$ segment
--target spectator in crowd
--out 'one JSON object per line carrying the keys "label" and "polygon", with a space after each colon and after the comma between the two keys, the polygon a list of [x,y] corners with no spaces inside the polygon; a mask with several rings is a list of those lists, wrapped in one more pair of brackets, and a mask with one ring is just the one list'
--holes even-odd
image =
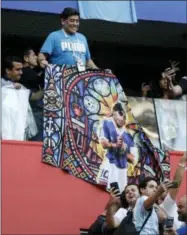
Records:
{"label": "spectator in crowd", "polygon": [[164,72],[161,73],[160,78],[155,80],[148,83],[143,83],[142,86],[142,96],[144,97],[155,98],[168,99],[172,99],[174,98],[173,93],[169,88],[170,84],[168,81],[168,77],[169,77],[174,85],[178,84],[176,82],[175,75],[176,77],[176,72],[179,71],[179,68],[177,67],[179,63],[174,61],[170,61],[171,67],[172,68],[166,68]]}
{"label": "spectator in crowd", "polygon": [[62,27],[60,30],[53,32],[48,36],[41,49],[38,57],[39,63],[45,66],[48,64],[47,58],[51,64],[65,65],[77,65],[78,71],[84,71],[86,66],[90,68],[97,69],[97,67],[92,60],[91,57],[87,41],[84,35],[77,32],[79,27],[79,13],[76,9],[70,8],[65,8],[60,16]]}
{"label": "spectator in crowd", "polygon": [[163,72],[163,77],[167,79],[168,85],[168,89],[171,94],[173,98],[181,97],[183,94],[186,95],[187,95],[187,78],[186,76],[182,77],[178,84],[176,82],[175,78],[176,72],[180,70],[178,66],[179,62],[174,62],[176,61],[172,62],[171,63],[171,68],[166,69],[164,73]]}
{"label": "spectator in crowd", "polygon": [[20,83],[30,90],[32,95],[35,97],[29,101],[34,115],[35,120],[37,125],[38,131],[37,135],[30,140],[35,141],[42,141],[43,139],[43,105],[42,98],[43,100],[44,91],[40,88],[43,87],[44,81],[44,74],[41,69],[39,73],[34,69],[36,69],[38,65],[37,61],[37,57],[33,49],[29,48],[24,51],[23,60],[24,61],[23,66],[23,73],[21,77]]}
{"label": "spectator in crowd", "polygon": [[148,84],[143,83],[142,86],[142,96],[144,97],[155,98],[168,99],[172,99],[172,97],[171,93],[168,89],[168,82],[166,78],[161,75],[160,79],[153,81]]}
{"label": "spectator in crowd", "polygon": [[149,177],[147,177],[140,183],[139,188],[141,193],[141,197],[137,200],[134,210],[134,223],[137,231],[140,231],[141,228],[148,215],[150,214],[150,216],[147,222],[141,232],[140,235],[158,235],[159,233],[159,221],[158,216],[156,212],[156,210],[154,206],[158,199],[162,194],[163,193],[167,191],[167,188],[171,186],[171,182],[167,182],[163,183],[158,186],[158,185],[157,181],[153,178]]}
{"label": "spectator in crowd", "polygon": [[179,221],[181,221],[185,223],[182,227],[177,230],[177,234],[180,235],[186,235],[187,233],[187,195],[184,196],[179,200],[178,205],[178,217]]}
{"label": "spectator in crowd", "polygon": [[[29,95],[30,91],[26,89],[23,85],[20,84],[22,73],[23,65],[21,59],[15,56],[9,56],[5,58],[4,62],[5,74],[1,80],[3,99],[2,103],[3,123],[2,138],[5,139],[26,140],[30,137],[32,137],[37,134],[37,129],[33,115],[30,106],[28,102],[29,100]],[[16,89],[20,89],[21,91],[15,93],[9,88]],[[17,126],[14,125],[14,120],[18,117]],[[35,94],[31,94],[30,99],[32,99]],[[14,100],[11,101],[12,96]],[[26,98],[28,100],[22,100]],[[22,97],[22,99],[19,98]]]}
{"label": "spectator in crowd", "polygon": [[[105,210],[97,219],[92,225],[90,229],[90,234],[101,234],[105,231],[109,234],[114,232],[116,228],[118,228],[123,220],[127,215],[128,211],[133,210],[137,201],[140,196],[140,194],[138,186],[133,184],[128,184],[125,188],[120,197],[119,191],[111,187],[110,194],[110,199],[106,206]],[[159,233],[162,234],[164,230],[164,222],[167,217],[174,217],[174,226],[172,231],[182,231],[186,229],[184,225],[185,220],[185,213],[183,213],[185,210],[184,205],[185,197],[183,197],[181,201],[179,201],[178,207],[181,207],[178,210],[175,200],[181,184],[184,174],[186,167],[185,165],[187,161],[187,156],[186,151],[181,158],[178,164],[173,180],[174,182],[178,182],[178,187],[173,188],[169,188],[172,183],[168,181],[167,185],[168,189],[163,193],[159,196],[157,201],[155,201],[154,208],[158,218],[159,228]],[[179,219],[177,214],[177,210],[183,212],[178,212],[184,214],[184,216],[179,216]],[[147,181],[151,180],[155,181],[151,178],[147,178]]]}
{"label": "spectator in crowd", "polygon": [[[106,222],[105,226],[109,229],[114,229],[118,227],[126,216],[128,212],[129,211],[133,210],[134,207],[138,198],[140,197],[140,194],[138,186],[134,184],[128,184],[125,188],[120,197],[120,201],[118,197],[112,197],[111,200],[106,209]],[[119,209],[113,213],[113,205],[116,205],[116,209],[117,208]]]}
{"label": "spectator in crowd", "polygon": [[121,223],[122,221],[126,216],[128,212],[134,208],[136,202],[140,195],[139,189],[137,185],[133,184],[128,184],[125,188],[122,194],[120,195],[118,190],[116,190],[113,188],[110,189],[110,197],[109,201],[106,206],[104,211],[91,226],[89,230],[89,235],[93,234],[98,235],[106,232],[108,234],[112,234]]}
{"label": "spectator in crowd", "polygon": [[187,95],[187,78],[186,76],[182,77],[178,84],[176,83],[175,79],[176,71],[179,71],[179,68],[176,66],[180,63],[174,62],[171,63],[171,68],[166,69],[164,73],[163,72],[163,76],[166,80],[167,78],[168,86],[168,90],[174,99],[175,98],[182,97],[182,95]]}
{"label": "spectator in crowd", "polygon": [[187,153],[185,152],[181,158],[179,162],[174,176],[173,181],[178,183],[178,187],[173,188],[169,188],[167,192],[162,194],[158,201],[158,203],[160,206],[160,207],[164,209],[164,211],[168,214],[166,215],[174,218],[174,228],[177,229],[178,229],[184,224],[180,221],[179,220],[177,214],[177,208],[176,197],[183,179],[185,171],[185,166],[187,162]]}
{"label": "spectator in crowd", "polygon": [[[22,85],[21,82],[22,82],[23,68],[23,62],[19,57],[13,56],[7,56],[4,61],[4,65],[5,71],[3,78],[1,78],[1,86],[9,85],[13,87],[13,88],[20,89]],[[41,92],[31,92],[30,96],[30,100],[33,101],[40,100],[43,96],[43,91],[39,91]]]}
{"label": "spectator in crowd", "polygon": [[178,205],[178,217],[179,221],[183,222],[184,224],[180,228],[176,230],[175,228],[167,229],[164,233],[164,235],[186,235],[187,233],[187,195],[184,196],[179,200]]}
{"label": "spectator in crowd", "polygon": [[19,57],[13,56],[9,56],[5,58],[4,62],[5,72],[3,78],[1,78],[1,86],[9,85],[17,89],[21,88],[20,81],[22,73],[22,70],[23,66],[22,61]]}
{"label": "spectator in crowd", "polygon": [[[121,206],[119,190],[118,189],[116,190],[113,188],[111,188],[110,191],[110,197],[108,202],[105,207],[105,209],[101,215],[100,214],[91,226],[90,225],[89,231],[89,235],[98,235],[103,234],[104,228],[105,226],[106,228],[106,214],[109,207],[111,212],[113,216]],[[109,229],[108,232],[109,234]]]}
{"label": "spectator in crowd", "polygon": [[37,57],[33,49],[32,48],[28,48],[24,51],[23,56],[23,70],[22,68],[23,73],[21,77],[21,84],[25,86],[26,88],[30,89],[39,90],[44,87],[44,70],[38,67]]}

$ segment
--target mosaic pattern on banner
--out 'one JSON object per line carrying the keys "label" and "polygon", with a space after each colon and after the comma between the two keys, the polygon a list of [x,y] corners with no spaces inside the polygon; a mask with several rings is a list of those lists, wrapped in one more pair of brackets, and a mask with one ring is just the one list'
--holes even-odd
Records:
{"label": "mosaic pattern on banner", "polygon": [[46,68],[45,74],[45,78],[44,107],[44,124],[43,139],[44,137],[43,146],[43,153],[42,158],[43,162],[47,163],[56,167],[59,167],[60,165],[62,149],[62,144],[64,133],[64,121],[65,123],[64,116],[65,116],[63,95],[63,88],[62,75],[63,67],[59,67],[55,65],[51,65]]}
{"label": "mosaic pattern on banner", "polygon": [[78,73],[76,67],[70,67],[51,65],[46,69],[45,84],[44,109],[44,127],[43,162],[53,165],[67,171],[71,174],[75,176],[91,183],[103,185],[108,188],[111,182],[117,181],[121,189],[129,182],[134,182],[138,183],[141,177],[148,176],[152,176],[160,180],[169,177],[170,168],[169,161],[169,156],[157,148],[153,146],[151,142],[141,127],[134,118],[128,101],[118,80],[113,74],[107,73],[101,70],[89,70],[84,72]]}

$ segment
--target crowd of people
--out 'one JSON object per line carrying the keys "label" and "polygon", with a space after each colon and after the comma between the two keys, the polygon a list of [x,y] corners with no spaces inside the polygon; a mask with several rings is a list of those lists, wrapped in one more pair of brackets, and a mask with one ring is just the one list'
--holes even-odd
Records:
{"label": "crowd of people", "polygon": [[[75,9],[65,8],[60,17],[62,26],[62,29],[51,33],[47,38],[42,47],[39,54],[37,56],[32,48],[26,49],[21,59],[15,56],[9,56],[4,59],[4,74],[1,80],[1,84],[3,88],[13,88],[19,90],[25,89],[30,90],[29,101],[35,120],[37,128],[37,133],[32,133],[31,135],[25,134],[25,140],[42,141],[43,129],[43,104],[42,100],[44,95],[44,76],[45,68],[49,63],[61,65],[76,65],[80,71],[84,71],[86,67],[94,69],[99,69],[92,61],[87,41],[84,35],[77,33],[79,25],[79,12]],[[8,130],[4,128],[2,131],[2,139],[7,139],[13,136],[10,129]],[[7,120],[8,114],[4,115],[12,110],[4,102],[3,105],[4,119]],[[2,126],[6,126],[5,121]],[[27,119],[30,119],[29,114]],[[33,125],[29,127],[32,129]],[[11,131],[15,133],[15,130]],[[6,109],[9,108],[9,111]]]}
{"label": "crowd of people", "polygon": [[180,62],[170,61],[170,63],[171,67],[165,69],[165,71],[161,72],[160,75],[157,80],[154,81],[150,81],[148,84],[144,83],[142,85],[142,96],[145,97],[154,98],[167,99],[171,99],[182,98],[186,101],[186,97],[182,97],[182,95],[187,93],[187,77],[183,77],[178,83],[176,80],[176,73],[181,69],[178,67],[179,63]]}
{"label": "crowd of people", "polygon": [[[78,71],[83,71],[87,68],[95,69],[99,69],[92,60],[86,37],[82,34],[77,32],[79,27],[79,13],[76,9],[70,8],[65,8],[60,17],[62,28],[49,34],[37,56],[32,47],[25,50],[21,58],[14,56],[9,56],[4,59],[4,74],[1,80],[3,90],[13,88],[17,91],[20,90],[29,90],[28,103],[29,101],[28,109],[32,109],[33,117],[29,114],[28,110],[26,119],[27,125],[26,132],[24,136],[24,140],[42,141],[43,129],[43,102],[42,102],[44,94],[44,76],[45,68],[48,64],[69,65],[77,66]],[[142,97],[149,97],[169,99],[173,99],[179,97],[187,93],[187,78],[183,77],[178,84],[175,79],[176,72],[179,70],[177,62],[171,62],[171,67],[162,72],[156,83],[151,81],[149,84],[142,84]],[[2,139],[8,139],[9,137],[7,130],[2,130]],[[4,101],[2,108],[4,113],[7,113],[9,108]]]}
{"label": "crowd of people", "polygon": [[[42,67],[38,67],[37,57],[35,53],[32,48],[29,48],[24,51],[23,58],[21,58],[14,56],[9,56],[5,58],[4,63],[4,75],[1,79],[2,92],[2,96],[8,88],[8,96],[13,89],[19,92],[25,92],[29,91],[26,102],[29,102],[29,106],[32,111],[34,120],[28,124],[30,128],[26,128],[25,132],[24,139],[29,140],[38,141],[42,141],[43,131],[43,103],[42,101],[44,93],[44,70]],[[12,111],[12,107],[8,106],[7,102],[3,102],[2,107],[3,120],[2,137],[3,139],[7,139],[12,136],[10,132],[15,132],[15,126],[10,126],[8,131],[6,128],[6,119],[5,121],[4,119],[8,118],[8,114]],[[36,129],[33,133],[29,134],[29,129],[33,129],[33,123],[36,124]],[[32,115],[31,117],[28,112],[27,119],[31,119]],[[17,110],[18,112],[22,112],[22,110]],[[11,124],[9,122],[7,125],[8,126]],[[13,106],[16,104],[12,102]]]}
{"label": "crowd of people", "polygon": [[[173,181],[166,181],[160,184],[153,178],[149,177],[142,179],[139,185],[129,183],[121,193],[116,187],[111,187],[109,200],[105,207],[104,211],[91,226],[89,230],[89,235],[123,235],[121,234],[130,235],[138,235],[136,234],[145,235],[187,235],[187,195],[185,195],[176,203],[177,194],[183,179],[186,167],[187,155],[185,152],[179,162],[174,176]],[[178,182],[174,187],[174,182]]]}
{"label": "crowd of people", "polygon": [[[111,196],[109,201],[106,206],[105,211],[97,219],[90,228],[89,233],[93,235],[104,234],[114,234],[118,235],[125,234],[156,235],[160,234],[169,235],[182,235],[187,234],[187,195],[183,196],[177,205],[175,201],[186,168],[187,156],[185,152],[178,165],[173,181],[178,183],[177,187],[173,188],[173,182],[168,181],[160,184],[153,178],[147,178],[143,179],[140,185],[130,184],[126,186],[123,192],[111,187]],[[29,106],[32,110],[33,116],[27,115],[29,126],[25,135],[25,140],[39,141],[43,141],[43,112],[44,80],[44,76],[45,68],[49,63],[61,65],[75,65],[80,72],[87,68],[98,69],[91,57],[86,37],[80,33],[77,32],[79,27],[79,12],[71,8],[65,8],[61,15],[61,29],[50,34],[45,41],[38,55],[34,52],[33,48],[29,48],[24,51],[22,58],[11,56],[6,57],[4,61],[4,74],[1,80],[2,89],[15,89],[16,91],[25,90],[29,91],[28,100]],[[176,72],[179,70],[177,62],[171,62],[171,67],[162,72],[157,81],[146,84],[142,84],[142,96],[154,98],[172,99],[180,97],[184,94],[187,94],[187,77],[182,77],[178,84],[175,79]],[[6,138],[6,134],[2,133],[2,138]],[[36,126],[35,131],[33,131],[34,121]],[[109,143],[103,141],[103,146]],[[4,113],[6,103],[2,110]]]}

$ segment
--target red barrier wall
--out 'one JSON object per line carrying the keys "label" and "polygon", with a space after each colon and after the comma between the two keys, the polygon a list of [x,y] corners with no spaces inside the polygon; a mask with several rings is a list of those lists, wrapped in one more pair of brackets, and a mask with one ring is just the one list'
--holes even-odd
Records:
{"label": "red barrier wall", "polygon": [[[20,142],[4,141],[2,143],[2,234],[79,234],[79,227],[87,228],[93,221],[98,214],[103,211],[105,205],[108,199],[108,194],[102,190],[94,186],[76,178],[60,170],[42,163],[41,162],[41,143]],[[176,154],[173,153],[171,158],[172,176],[181,155],[180,153]],[[185,179],[179,193],[179,197],[185,193],[186,181]]]}

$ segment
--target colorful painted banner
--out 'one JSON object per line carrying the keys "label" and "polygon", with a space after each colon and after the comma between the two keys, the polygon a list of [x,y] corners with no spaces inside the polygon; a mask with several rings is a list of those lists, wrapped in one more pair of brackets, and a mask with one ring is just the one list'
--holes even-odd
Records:
{"label": "colorful painted banner", "polygon": [[63,66],[51,65],[46,68],[45,84],[44,107],[44,140],[42,161],[67,171],[71,174],[75,176],[91,183],[103,185],[110,189],[110,183],[114,182],[118,182],[121,192],[129,181],[138,183],[141,177],[148,176],[152,176],[159,180],[169,177],[170,166],[168,157],[164,152],[153,146],[151,142],[141,127],[133,117],[129,103],[118,80],[113,74],[100,70],[89,70],[79,73],[75,67],[69,67]]}

